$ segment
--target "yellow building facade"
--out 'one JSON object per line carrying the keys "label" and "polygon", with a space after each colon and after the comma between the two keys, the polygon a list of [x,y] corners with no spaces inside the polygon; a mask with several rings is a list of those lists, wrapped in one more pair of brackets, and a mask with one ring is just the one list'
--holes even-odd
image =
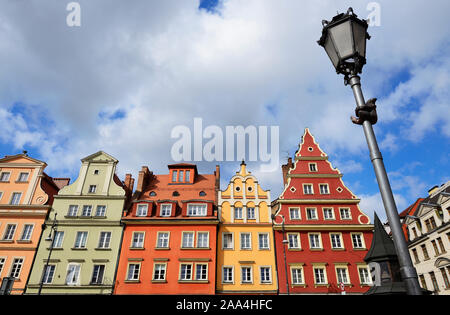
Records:
{"label": "yellow building facade", "polygon": [[272,224],[270,190],[264,191],[259,184],[257,180],[251,173],[247,171],[246,164],[242,162],[240,169],[231,179],[226,189],[218,192],[219,224],[217,251],[217,275],[216,289],[218,294],[277,294],[277,278],[275,260],[275,253]]}

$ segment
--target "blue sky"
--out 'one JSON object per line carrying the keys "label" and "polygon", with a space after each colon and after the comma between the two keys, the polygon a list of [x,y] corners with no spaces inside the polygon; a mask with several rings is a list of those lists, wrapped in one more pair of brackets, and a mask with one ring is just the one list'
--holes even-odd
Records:
{"label": "blue sky", "polygon": [[[225,130],[226,126],[279,126],[280,164],[296,152],[305,127],[309,128],[334,166],[341,170],[345,184],[361,199],[361,208],[371,216],[375,210],[383,220],[385,216],[362,129],[349,121],[355,107],[351,89],[343,84],[343,78],[336,75],[324,51],[316,42],[320,36],[322,19],[329,19],[351,6],[360,17],[367,18],[373,11],[367,8],[372,1],[347,1],[199,0],[136,1],[131,6],[119,1],[78,1],[81,9],[81,27],[68,27],[66,3],[40,0],[25,4],[17,1],[3,2],[0,6],[0,62],[4,65],[0,78],[0,156],[11,155],[27,150],[29,155],[48,162],[47,173],[51,176],[77,178],[81,158],[102,149],[119,159],[118,176],[130,172],[136,177],[141,166],[146,164],[156,173],[167,173],[167,164],[174,163],[170,151],[175,139],[171,138],[171,131],[178,125],[192,126],[194,117],[202,117],[204,127],[213,125]],[[450,6],[448,1],[384,1],[379,1],[379,24],[368,28],[372,37],[368,44],[367,63],[361,77],[365,99],[377,97],[379,120],[374,127],[400,212],[434,186],[450,180],[450,124],[449,85],[450,81],[449,30],[445,27]],[[270,189],[274,200],[282,190],[281,168],[271,172],[261,172],[259,161],[246,163],[265,189]],[[220,164],[222,189],[237,169],[241,160],[231,161],[197,161],[200,172],[212,173],[216,164]]]}

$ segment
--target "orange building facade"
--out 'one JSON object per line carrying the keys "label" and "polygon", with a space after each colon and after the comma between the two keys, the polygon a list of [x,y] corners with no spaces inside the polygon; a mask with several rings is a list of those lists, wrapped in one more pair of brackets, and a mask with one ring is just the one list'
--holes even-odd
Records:
{"label": "orange building facade", "polygon": [[42,226],[47,216],[53,202],[53,197],[61,188],[69,183],[69,179],[65,178],[58,179],[49,177],[44,171],[47,163],[31,158],[25,153],[10,156],[0,159],[0,279],[7,277],[14,277],[14,283],[10,294],[22,294],[25,288],[42,232]]}
{"label": "orange building facade", "polygon": [[[217,195],[220,179],[219,166],[213,174],[198,174],[196,165],[182,163],[169,165],[169,175],[154,175],[145,165],[139,173],[137,186],[130,207],[124,211],[122,221],[124,225],[124,232],[114,294],[199,294],[204,295],[215,294],[216,268],[216,240],[218,220],[217,213]],[[133,185],[134,179],[128,173],[124,185]]]}

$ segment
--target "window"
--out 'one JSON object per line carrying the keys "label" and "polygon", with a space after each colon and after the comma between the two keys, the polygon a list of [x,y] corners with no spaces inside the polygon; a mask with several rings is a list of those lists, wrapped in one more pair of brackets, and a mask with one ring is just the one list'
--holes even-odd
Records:
{"label": "window", "polygon": [[363,239],[363,235],[360,233],[352,233],[351,235],[353,247],[353,248],[357,249],[355,248],[361,249],[365,248],[364,242]]}
{"label": "window", "polygon": [[427,290],[427,285],[425,280],[424,275],[419,275],[419,279],[421,284],[421,287]]}
{"label": "window", "polygon": [[162,204],[161,206],[161,210],[160,215],[163,216],[171,216],[172,204]]}
{"label": "window", "polygon": [[190,180],[190,172],[191,171],[187,170],[185,172],[185,182],[189,182]]}
{"label": "window", "polygon": [[206,196],[206,193],[204,191],[200,191],[202,192],[199,192],[199,196]]}
{"label": "window", "polygon": [[300,249],[300,238],[298,233],[289,233],[287,234],[288,240],[288,248],[291,249]]}
{"label": "window", "polygon": [[341,234],[337,233],[330,233],[330,237],[331,243],[332,248],[336,249],[340,249],[343,248],[341,237]]}
{"label": "window", "polygon": [[153,280],[158,280],[162,281],[166,279],[166,264],[156,263],[155,262],[154,267]]}
{"label": "window", "polygon": [[234,219],[241,219],[243,218],[242,207],[235,207],[234,210]]}
{"label": "window", "polygon": [[206,204],[189,204],[188,207],[188,216],[206,216],[206,208],[207,210]]}
{"label": "window", "polygon": [[326,284],[327,282],[325,272],[325,268],[323,267],[315,267],[313,268],[314,272],[314,276],[315,284]]}
{"label": "window", "polygon": [[222,234],[223,242],[223,249],[232,249],[234,248],[233,241],[233,234],[231,233],[224,233]]}
{"label": "window", "polygon": [[20,201],[22,193],[16,192],[15,191],[12,195],[12,196],[10,204],[13,205],[18,205]]}
{"label": "window", "polygon": [[262,250],[269,249],[269,234],[267,233],[259,233],[258,236],[258,241],[259,249]]}
{"label": "window", "polygon": [[291,280],[292,284],[304,284],[303,273],[303,268],[299,267],[292,267],[291,270]]}
{"label": "window", "polygon": [[88,191],[88,193],[95,193],[96,191],[96,185],[90,185]]}
{"label": "window", "polygon": [[91,216],[92,210],[92,205],[84,205],[82,211],[82,215],[83,217],[87,217]]}
{"label": "window", "polygon": [[335,219],[334,218],[334,213],[333,208],[323,208],[323,215],[325,220]]}
{"label": "window", "polygon": [[424,257],[425,261],[426,260],[430,259],[428,253],[427,249],[425,244],[421,245],[421,246]]}
{"label": "window", "polygon": [[429,219],[425,220],[426,228],[427,228],[427,232],[431,232],[432,230],[436,228],[436,225],[434,217],[430,217]]}
{"label": "window", "polygon": [[317,214],[316,208],[306,208],[307,219],[310,220],[316,220],[318,219]]}
{"label": "window", "polygon": [[420,262],[418,254],[416,249],[414,248],[413,247],[412,251],[415,261],[415,263],[419,263]]}
{"label": "window", "polygon": [[450,284],[445,268],[440,268],[440,270],[444,283],[445,288],[448,289],[450,288]]}
{"label": "window", "polygon": [[441,252],[441,253],[445,253],[446,251],[442,240],[441,237],[439,237],[436,239],[439,245]]}
{"label": "window", "polygon": [[429,273],[433,286],[435,292],[438,292],[439,291],[439,287],[434,273],[433,271]]}
{"label": "window", "polygon": [[53,243],[52,247],[55,248],[61,248],[62,246],[63,236],[64,238],[64,232],[62,231],[56,231],[54,235]]}
{"label": "window", "polygon": [[96,175],[100,174],[99,173],[99,170],[97,169],[95,170],[94,170],[93,174]]}
{"label": "window", "polygon": [[319,184],[320,195],[321,194],[329,194],[329,188],[328,184]]}
{"label": "window", "polygon": [[271,283],[271,267],[260,267],[260,282],[263,283]]}
{"label": "window", "polygon": [[82,267],[78,264],[69,264],[66,278],[66,284],[69,285],[77,285],[79,280],[80,271],[80,267]]}
{"label": "window", "polygon": [[350,210],[349,208],[340,208],[340,215],[342,220],[346,220],[351,219]]}
{"label": "window", "polygon": [[312,184],[303,184],[304,195],[305,194],[313,194],[313,188]]}
{"label": "window", "polygon": [[137,207],[137,212],[136,216],[147,216],[148,209],[148,205],[146,204],[139,204]]}
{"label": "window", "polygon": [[98,205],[96,209],[96,211],[95,216],[99,217],[103,217],[106,216],[106,206],[104,205]]}
{"label": "window", "polygon": [[168,248],[169,246],[169,232],[158,232],[157,243],[157,248]]}
{"label": "window", "polygon": [[177,172],[175,169],[172,173],[172,182],[176,182],[177,180]]}
{"label": "window", "polygon": [[9,181],[10,173],[11,172],[2,172],[0,175],[0,182],[7,182]]}
{"label": "window", "polygon": [[207,280],[208,278],[208,265],[206,264],[196,264],[196,271],[195,280]]}
{"label": "window", "polygon": [[10,274],[9,276],[18,279],[20,275],[21,270],[23,265],[24,259],[22,258],[15,258],[13,261],[11,269]]}
{"label": "window", "polygon": [[51,284],[53,280],[54,275],[56,266],[54,265],[47,265],[45,269],[44,269],[42,282],[45,284]]}
{"label": "window", "polygon": [[182,280],[192,280],[192,264],[181,264],[180,267],[180,275],[179,279]]}
{"label": "window", "polygon": [[360,279],[360,283],[363,285],[367,285],[371,284],[371,279],[369,271],[367,267],[359,267],[358,270]]}
{"label": "window", "polygon": [[152,191],[153,192],[150,192],[149,196],[153,196],[152,197],[156,196],[156,192]]}
{"label": "window", "polygon": [[33,232],[34,225],[30,224],[25,224],[22,232],[21,239],[23,241],[27,241],[31,240],[32,230]]}
{"label": "window", "polygon": [[134,232],[133,235],[132,241],[131,248],[143,248],[144,246],[144,241],[145,233],[143,232]]}
{"label": "window", "polygon": [[1,273],[5,264],[6,258],[2,257],[0,257],[0,276],[1,274]]}
{"label": "window", "polygon": [[185,171],[181,170],[179,172],[179,177],[178,181],[181,182],[183,181],[183,178],[184,172]]}
{"label": "window", "polygon": [[431,242],[433,246],[435,252],[435,256],[438,256],[440,254],[439,251],[439,250],[437,246],[436,240],[432,240]]}
{"label": "window", "polygon": [[178,191],[174,191],[172,194],[172,196],[180,196],[179,192]]}
{"label": "window", "polygon": [[240,249],[251,249],[251,233],[241,233],[240,236]]}
{"label": "window", "polygon": [[291,220],[299,220],[300,218],[300,209],[298,208],[289,208],[289,215]]}
{"label": "window", "polygon": [[241,283],[252,283],[252,270],[251,266],[242,266],[241,269]]}
{"label": "window", "polygon": [[194,246],[194,232],[183,232],[182,235],[182,248],[193,248]]}
{"label": "window", "polygon": [[315,163],[310,163],[308,164],[309,166],[309,171],[312,172],[317,172],[317,164]]}
{"label": "window", "polygon": [[322,248],[320,238],[320,233],[311,233],[309,234],[310,248],[313,249],[320,249]]}
{"label": "window", "polygon": [[77,215],[78,209],[78,205],[70,205],[69,208],[67,215],[67,216],[72,217],[78,216]]}
{"label": "window", "polygon": [[127,280],[132,281],[137,281],[139,280],[140,270],[140,264],[131,263],[128,265]]}
{"label": "window", "polygon": [[347,268],[339,267],[335,269],[337,270],[336,271],[337,279],[338,283],[342,283],[347,284],[349,283],[348,273],[347,272]]}
{"label": "window", "polygon": [[105,265],[94,265],[90,284],[102,284],[103,280],[104,271],[105,269]]}
{"label": "window", "polygon": [[4,193],[0,191],[0,201],[2,198],[3,194]]}
{"label": "window", "polygon": [[98,248],[102,248],[105,249],[110,247],[111,233],[112,232],[100,232],[100,234]]}
{"label": "window", "polygon": [[21,182],[27,182],[29,174],[30,173],[22,172],[19,175],[18,180],[16,181]]}
{"label": "window", "polygon": [[222,282],[225,283],[233,283],[234,279],[233,271],[233,267],[228,267],[224,266],[222,270]]}
{"label": "window", "polygon": [[255,208],[253,207],[247,207],[247,219],[253,219],[257,218],[255,216]]}
{"label": "window", "polygon": [[197,237],[197,247],[200,248],[209,248],[209,233],[207,232],[198,232]]}
{"label": "window", "polygon": [[3,237],[3,240],[13,240],[13,239],[15,232],[16,228],[16,224],[7,224],[5,230]]}
{"label": "window", "polygon": [[86,243],[88,232],[77,232],[76,237],[74,248],[78,249],[85,248],[86,248]]}

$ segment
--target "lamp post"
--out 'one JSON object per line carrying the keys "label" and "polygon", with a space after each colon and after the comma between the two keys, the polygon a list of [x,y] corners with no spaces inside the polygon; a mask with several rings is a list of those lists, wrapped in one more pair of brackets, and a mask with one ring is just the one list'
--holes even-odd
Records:
{"label": "lamp post", "polygon": [[[55,212],[54,218],[49,234],[45,240],[50,242],[49,253],[43,272],[40,282],[38,293],[38,295],[41,295],[42,287],[43,287],[44,279],[48,271],[48,268],[50,259],[54,245],[54,241],[56,232],[56,225],[57,223],[56,218],[56,214]],[[51,233],[54,232],[53,234]]]}
{"label": "lamp post", "polygon": [[[280,217],[281,217],[282,221],[281,223],[283,238],[282,242],[283,246],[284,263],[285,267],[286,283],[287,295],[291,294],[290,293],[289,288],[288,274],[287,269],[286,250],[286,245],[287,245],[289,241],[286,239],[285,228],[285,219],[283,215],[282,214],[276,215]],[[276,216],[273,213],[272,218],[274,220]]]}
{"label": "lamp post", "polygon": [[353,123],[362,125],[370,153],[370,157],[372,162],[386,213],[392,232],[393,240],[400,265],[400,271],[408,293],[412,295],[422,295],[416,271],[413,266],[401,225],[393,195],[372,125],[377,122],[375,98],[365,102],[361,87],[359,74],[366,62],[366,41],[371,36],[367,33],[368,23],[364,20],[358,19],[350,7],[347,12],[336,15],[331,21],[322,21],[323,28],[321,37],[317,44],[323,46],[338,74],[344,74],[344,83],[351,86],[357,105],[355,111],[356,117],[350,117]]}

